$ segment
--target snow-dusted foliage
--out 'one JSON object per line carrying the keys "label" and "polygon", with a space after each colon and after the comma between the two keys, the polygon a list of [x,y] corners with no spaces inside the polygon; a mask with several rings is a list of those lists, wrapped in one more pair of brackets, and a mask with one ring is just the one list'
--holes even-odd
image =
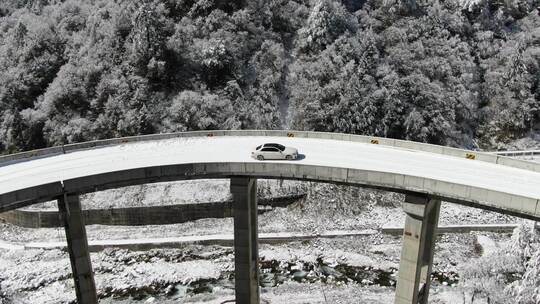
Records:
{"label": "snow-dusted foliage", "polygon": [[507,292],[514,296],[516,300],[514,303],[523,304],[540,304],[540,231],[537,230],[532,226],[521,226],[516,229],[513,234],[510,249],[521,261],[524,267],[524,271],[521,280],[516,281],[506,288]]}
{"label": "snow-dusted foliage", "polygon": [[370,134],[457,146],[497,148],[540,128],[540,43],[538,2],[533,0],[464,0],[392,1],[382,0],[350,1],[323,0],[225,1],[142,0],[138,1],[74,0],[8,0],[0,2],[0,152],[5,153],[85,140],[169,131],[208,128],[290,128]]}
{"label": "snow-dusted foliage", "polygon": [[511,242],[508,249],[514,256],[518,258],[521,264],[525,265],[534,253],[536,249],[539,249],[540,235],[535,229],[532,225],[527,224],[523,224],[515,228],[511,238]]}
{"label": "snow-dusted foliage", "polygon": [[355,31],[357,26],[356,21],[352,14],[348,13],[340,3],[330,0],[319,0],[316,1],[304,26],[298,30],[300,49],[308,53],[324,49],[328,45],[332,43],[340,36],[348,31]]}
{"label": "snow-dusted foliage", "polygon": [[516,289],[518,303],[532,303],[536,304],[540,303],[540,249],[535,251],[535,253],[526,264],[526,270],[522,279]]}
{"label": "snow-dusted foliage", "polygon": [[472,11],[482,4],[483,1],[481,0],[460,0],[459,2],[463,8],[469,11]]}
{"label": "snow-dusted foliage", "polygon": [[218,95],[205,93],[201,94],[193,91],[183,91],[174,98],[171,105],[168,110],[170,114],[169,119],[166,123],[167,131],[205,130],[208,129],[236,129],[240,124],[235,120],[234,110],[230,101],[226,99],[220,99]]}
{"label": "snow-dusted foliage", "polygon": [[[349,27],[318,53],[301,54],[291,73],[293,123],[297,128],[370,134],[443,144],[474,147],[478,133],[483,136],[481,143],[485,146],[494,146],[522,135],[538,121],[538,100],[533,99],[536,89],[529,85],[537,70],[538,58],[532,60],[537,64],[524,64],[522,52],[537,52],[527,39],[518,45],[514,40],[521,34],[508,33],[505,39],[494,38],[491,44],[477,44],[475,33],[495,37],[494,27],[505,21],[496,18],[511,18],[501,9],[491,8],[494,17],[485,18],[488,8],[484,8],[482,13],[464,13],[456,3],[434,1],[414,17],[395,14],[383,14],[383,10],[392,7],[392,3],[372,1],[372,11],[360,11],[359,28]],[[526,22],[538,22],[539,17],[531,12],[515,24],[524,27],[522,31],[527,32],[532,28]],[[507,82],[491,73],[489,69],[509,67]],[[514,55],[500,53],[506,43],[511,44]],[[491,53],[486,54],[486,47],[491,47]],[[500,87],[486,88],[493,83]],[[319,7],[313,7],[313,15]],[[394,11],[403,12],[401,7]],[[501,58],[497,64],[495,58]]]}
{"label": "snow-dusted foliage", "polygon": [[472,304],[475,298],[483,298],[492,303],[503,303],[538,304],[540,299],[539,287],[539,278],[540,233],[528,224],[523,224],[514,230],[510,242],[500,247],[493,248],[488,252],[483,251],[487,248],[482,248],[481,244],[477,244],[480,248],[481,257],[473,259],[461,267],[461,284],[468,292]]}

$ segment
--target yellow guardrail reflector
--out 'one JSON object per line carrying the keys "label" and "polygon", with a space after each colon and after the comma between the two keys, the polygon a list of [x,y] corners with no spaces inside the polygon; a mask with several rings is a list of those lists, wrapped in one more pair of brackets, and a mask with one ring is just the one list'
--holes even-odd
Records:
{"label": "yellow guardrail reflector", "polygon": [[376,139],[371,139],[370,143],[373,144],[379,144],[379,141]]}
{"label": "yellow guardrail reflector", "polygon": [[294,133],[287,133],[287,137],[294,137]]}
{"label": "yellow guardrail reflector", "polygon": [[466,153],[466,156],[464,156],[468,159],[475,160],[476,156],[475,154],[471,153]]}
{"label": "yellow guardrail reflector", "polygon": [[207,133],[208,138],[209,137],[213,137],[215,135],[212,133]]}

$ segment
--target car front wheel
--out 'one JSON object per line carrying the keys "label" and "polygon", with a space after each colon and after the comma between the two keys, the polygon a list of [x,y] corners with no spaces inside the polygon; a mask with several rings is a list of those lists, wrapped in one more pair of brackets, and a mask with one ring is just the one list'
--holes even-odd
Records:
{"label": "car front wheel", "polygon": [[257,160],[261,161],[265,159],[264,158],[262,155],[258,155],[257,158]]}
{"label": "car front wheel", "polygon": [[286,158],[288,160],[292,160],[292,155],[287,155]]}

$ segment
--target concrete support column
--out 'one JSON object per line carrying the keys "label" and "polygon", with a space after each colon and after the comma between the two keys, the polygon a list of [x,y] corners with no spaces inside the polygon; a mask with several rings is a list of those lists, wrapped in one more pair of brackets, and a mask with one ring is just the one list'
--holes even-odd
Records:
{"label": "concrete support column", "polygon": [[243,177],[232,177],[230,188],[233,198],[234,228],[235,273],[235,296],[237,304],[259,304],[259,279],[258,256],[257,200],[256,192],[257,184],[255,178]]}
{"label": "concrete support column", "polygon": [[405,228],[403,234],[403,241],[395,299],[395,304],[427,304],[431,279],[430,279],[436,234],[438,222],[440,206],[440,201],[419,194],[417,195],[407,195],[403,205],[403,209],[406,214]]}
{"label": "concrete support column", "polygon": [[79,198],[77,195],[66,194],[58,199],[58,205],[61,218],[65,228],[68,249],[76,291],[77,302],[80,304],[93,304],[97,303],[97,296],[90,257],[88,249],[88,245],[84,221],[81,211],[81,206]]}

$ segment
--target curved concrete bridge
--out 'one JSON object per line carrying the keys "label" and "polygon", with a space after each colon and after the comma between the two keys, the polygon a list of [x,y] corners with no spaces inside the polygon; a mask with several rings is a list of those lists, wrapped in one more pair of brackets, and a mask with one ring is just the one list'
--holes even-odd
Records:
{"label": "curved concrete bridge", "polygon": [[[297,179],[362,186],[404,193],[406,197],[403,207],[407,215],[403,236],[404,240],[396,293],[396,303],[427,303],[435,233],[441,200],[495,211],[540,221],[540,163],[512,159],[498,155],[399,140],[346,134],[296,131],[202,131],[132,137],[74,144],[0,157],[0,212],[53,199],[58,200],[64,221],[79,303],[93,303],[97,301],[78,196],[83,193],[145,183],[204,178],[231,178],[231,191],[234,199],[236,290],[237,303],[259,303],[257,233],[256,178]],[[277,142],[298,148],[301,158],[294,161],[258,161],[251,158],[250,153],[255,146],[265,142]]]}

